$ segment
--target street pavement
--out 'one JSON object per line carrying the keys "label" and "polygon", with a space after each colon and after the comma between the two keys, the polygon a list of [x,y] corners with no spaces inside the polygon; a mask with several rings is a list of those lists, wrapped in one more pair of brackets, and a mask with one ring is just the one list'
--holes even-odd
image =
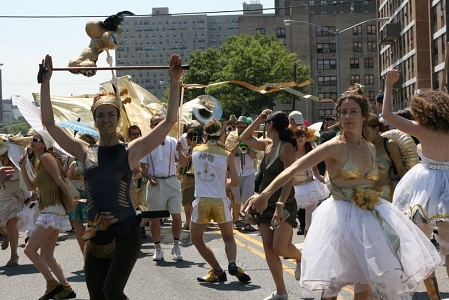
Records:
{"label": "street pavement", "polygon": [[[275,289],[273,281],[264,257],[263,248],[259,232],[244,232],[234,231],[237,245],[237,264],[241,267],[251,276],[252,280],[250,284],[241,284],[236,277],[227,274],[228,281],[220,283],[198,283],[196,277],[206,275],[209,267],[200,256],[190,241],[188,231],[183,231],[181,238],[181,249],[185,261],[174,261],[170,253],[172,241],[171,234],[171,223],[169,219],[162,227],[162,246],[165,256],[165,261],[155,262],[151,259],[155,249],[151,241],[149,226],[147,228],[148,238],[144,240],[140,256],[126,287],[125,292],[130,299],[156,299],[161,300],[170,299],[194,299],[203,300],[219,299],[223,300],[250,299],[258,300],[267,297]],[[45,281],[35,267],[23,253],[24,235],[22,234],[19,241],[20,246],[19,253],[19,266],[11,268],[3,267],[9,259],[9,249],[0,252],[0,298],[9,300],[22,299],[37,299],[42,296],[45,289]],[[67,278],[77,294],[77,299],[88,299],[88,294],[84,279],[82,255],[73,232],[61,234],[55,252],[55,256],[61,264]],[[295,262],[283,258],[284,276],[290,299],[302,299],[307,300],[320,299],[320,293],[302,289],[294,277]],[[227,269],[227,261],[217,225],[211,224],[205,235],[205,239],[213,250],[223,268]],[[449,298],[449,287],[445,267],[441,265],[436,271],[442,298]],[[414,295],[413,300],[429,299],[422,283]],[[339,295],[338,300],[353,299],[352,291],[348,286]],[[303,236],[298,236],[295,229],[293,236],[293,241],[298,248],[302,249],[303,241]]]}

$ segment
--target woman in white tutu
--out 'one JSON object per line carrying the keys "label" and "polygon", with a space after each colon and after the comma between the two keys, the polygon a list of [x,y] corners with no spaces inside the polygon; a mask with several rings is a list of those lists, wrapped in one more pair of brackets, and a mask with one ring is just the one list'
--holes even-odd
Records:
{"label": "woman in white tutu", "polygon": [[[438,233],[437,240],[440,245],[440,252],[448,259],[449,251],[449,152],[442,149],[449,144],[449,95],[440,91],[427,91],[413,97],[410,103],[410,110],[415,121],[407,120],[392,113],[392,93],[393,85],[399,78],[399,72],[395,70],[389,70],[386,77],[386,81],[383,108],[383,117],[396,128],[417,138],[421,142],[418,146],[418,153],[421,158],[421,163],[416,165],[406,173],[397,186],[393,198],[393,203],[418,225],[430,239],[432,235],[434,225],[438,225]],[[425,281],[426,288],[431,299],[440,299],[436,279],[433,275]],[[448,264],[446,266],[449,275]]]}
{"label": "woman in white tutu", "polygon": [[[62,177],[62,168],[57,160],[56,155],[51,150],[55,142],[47,131],[42,130],[33,134],[31,141],[31,149],[35,154],[39,160],[36,176],[34,180],[31,180],[27,172],[21,172],[25,182],[29,190],[34,191],[37,187],[40,193],[39,206],[40,214],[36,222],[36,226],[25,247],[24,252],[44,277],[46,281],[46,290],[43,296],[39,299],[43,300],[50,299],[67,299],[76,297],[75,293],[67,281],[60,264],[54,257],[54,252],[58,237],[60,232],[71,230],[71,225],[66,214],[66,207],[72,204],[67,201],[74,201]],[[18,161],[22,169],[24,169],[28,157],[25,155]],[[64,193],[65,197],[61,197]],[[52,276],[56,275],[56,279]]]}
{"label": "woman in white tutu", "polygon": [[[326,199],[329,195],[329,191],[324,184],[324,179],[319,172],[317,166],[313,166],[312,168],[296,174],[293,179],[293,184],[295,191],[295,197],[297,204],[297,209],[305,209],[305,222],[304,237],[306,237],[308,230],[309,230],[312,218],[312,214],[315,210],[319,201]],[[313,129],[309,129],[304,125],[299,125],[293,132],[297,142],[296,160],[305,155],[313,149],[312,142],[316,138]]]}
{"label": "woman in white tutu", "polygon": [[335,106],[342,129],[342,134],[319,146],[298,160],[280,174],[251,204],[253,208],[260,212],[265,209],[266,199],[275,191],[294,176],[298,172],[308,169],[324,160],[327,167],[325,180],[332,196],[323,202],[314,212],[313,219],[303,250],[301,277],[301,285],[310,290],[323,290],[323,299],[335,299],[343,286],[355,285],[355,299],[369,299],[371,294],[381,299],[402,299],[436,268],[441,260],[435,248],[416,226],[389,202],[378,197],[379,193],[374,190],[374,183],[378,176],[378,170],[374,160],[375,156],[375,147],[362,138],[362,129],[369,112],[369,101],[358,86],[343,93]]}

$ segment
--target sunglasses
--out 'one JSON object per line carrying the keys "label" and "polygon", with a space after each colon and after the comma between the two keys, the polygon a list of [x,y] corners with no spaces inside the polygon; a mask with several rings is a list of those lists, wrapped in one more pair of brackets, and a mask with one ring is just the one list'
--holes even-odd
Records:
{"label": "sunglasses", "polygon": [[31,138],[31,141],[35,143],[40,142],[44,142],[43,139],[37,138],[33,138],[35,137]]}

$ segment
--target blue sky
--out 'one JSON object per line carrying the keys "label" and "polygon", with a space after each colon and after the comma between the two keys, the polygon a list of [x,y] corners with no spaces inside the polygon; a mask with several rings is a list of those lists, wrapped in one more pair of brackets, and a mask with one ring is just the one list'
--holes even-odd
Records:
{"label": "blue sky", "polygon": [[[39,86],[36,79],[38,65],[47,53],[53,56],[54,67],[65,67],[70,59],[77,57],[88,44],[90,39],[84,31],[84,27],[87,21],[93,19],[103,20],[105,17],[123,10],[129,10],[138,15],[151,14],[152,7],[169,7],[170,13],[208,12],[217,11],[242,10],[243,2],[251,3],[251,0],[207,0],[203,1],[195,0],[133,1],[119,1],[115,0],[101,1],[91,1],[81,0],[69,2],[57,0],[43,0],[39,1],[31,0],[4,0],[1,4],[0,16],[7,16],[99,16],[94,17],[54,19],[8,18],[0,17],[0,64],[2,62],[3,100],[13,95],[18,95],[31,100],[33,92],[39,92]],[[111,75],[110,71],[99,71],[94,77],[88,78],[81,75],[75,75],[68,72],[53,72],[51,91],[53,95],[66,95],[98,92],[99,84],[110,79]],[[274,7],[274,0],[259,0],[265,9]],[[106,54],[102,53],[97,63],[98,66],[106,66]],[[273,13],[272,10],[265,13]]]}

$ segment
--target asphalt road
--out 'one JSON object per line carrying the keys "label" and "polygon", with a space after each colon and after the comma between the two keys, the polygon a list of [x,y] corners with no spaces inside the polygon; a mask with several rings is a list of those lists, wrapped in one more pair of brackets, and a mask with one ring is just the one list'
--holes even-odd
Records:
{"label": "asphalt road", "polygon": [[[221,283],[198,283],[196,277],[205,275],[209,267],[200,256],[190,241],[188,231],[183,231],[181,239],[182,251],[185,260],[180,262],[173,261],[170,252],[172,241],[170,227],[170,219],[162,226],[163,230],[162,246],[165,256],[165,261],[157,262],[152,261],[154,246],[151,242],[151,236],[144,241],[140,256],[127,285],[125,292],[130,299],[196,299],[201,300],[220,299],[224,300],[247,299],[262,299],[269,295],[274,289],[274,284],[264,257],[262,245],[258,231],[249,233],[234,231],[238,249],[237,262],[252,278],[251,284],[242,284],[235,277],[228,274],[228,281]],[[38,271],[23,253],[24,236],[22,233],[19,242],[22,246],[19,250],[19,266],[12,268],[3,267],[9,259],[9,249],[0,252],[0,294],[0,299],[14,300],[19,299],[37,299],[42,296],[45,289],[45,281]],[[82,255],[75,238],[74,233],[65,233],[61,235],[55,251],[55,256],[60,262],[67,278],[77,294],[77,299],[88,299],[88,293],[84,281]],[[295,262],[283,259],[284,276],[290,299],[320,299],[320,293],[302,289],[294,277]],[[223,268],[227,268],[227,262],[222,241],[219,234],[218,227],[211,225],[206,234],[206,240],[214,251]],[[436,273],[439,281],[442,298],[449,298],[449,287],[445,267],[439,266]],[[414,295],[413,300],[429,299],[421,283]],[[351,288],[346,288],[339,295],[338,300],[353,299]],[[294,231],[294,242],[298,248],[302,248],[303,236],[298,236]]]}

